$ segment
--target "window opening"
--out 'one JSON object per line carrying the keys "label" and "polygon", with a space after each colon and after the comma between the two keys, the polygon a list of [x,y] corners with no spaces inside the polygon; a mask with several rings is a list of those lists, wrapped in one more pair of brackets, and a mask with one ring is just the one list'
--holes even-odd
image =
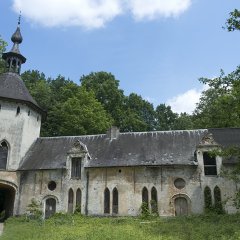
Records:
{"label": "window opening", "polygon": [[221,197],[221,191],[219,187],[217,185],[214,189],[214,207],[216,212],[220,214],[223,213],[223,209]]}
{"label": "window opening", "polygon": [[105,214],[109,214],[110,212],[110,192],[108,188],[106,188],[104,192],[104,212]]}
{"label": "window opening", "polygon": [[75,211],[79,213],[81,213],[81,200],[82,196],[81,189],[78,188],[76,192],[76,207]]}
{"label": "window opening", "polygon": [[6,142],[4,140],[0,145],[0,169],[6,169],[8,154],[8,146]]}
{"label": "window opening", "polygon": [[216,159],[215,156],[210,156],[209,153],[205,152],[203,154],[204,167],[204,171],[205,175],[217,175]]}
{"label": "window opening", "polygon": [[16,114],[18,115],[20,112],[20,107],[18,105]]}
{"label": "window opening", "polygon": [[57,185],[55,181],[50,181],[48,184],[48,189],[52,191],[55,190]]}
{"label": "window opening", "polygon": [[118,197],[118,192],[117,188],[114,188],[113,191],[113,211],[112,209],[113,213],[114,214],[118,214],[118,200],[119,202]]}
{"label": "window opening", "polygon": [[74,194],[72,189],[70,187],[68,195],[68,213],[73,213],[73,204]]}
{"label": "window opening", "polygon": [[71,178],[76,179],[80,179],[81,177],[81,158],[72,158],[72,163],[71,174]]}
{"label": "window opening", "polygon": [[204,190],[204,196],[205,210],[207,210],[207,211],[212,209],[212,199],[211,190],[207,185]]}
{"label": "window opening", "polygon": [[151,209],[152,213],[158,213],[158,207],[157,202],[158,204],[157,195],[157,191],[155,187],[152,187],[151,192]]}

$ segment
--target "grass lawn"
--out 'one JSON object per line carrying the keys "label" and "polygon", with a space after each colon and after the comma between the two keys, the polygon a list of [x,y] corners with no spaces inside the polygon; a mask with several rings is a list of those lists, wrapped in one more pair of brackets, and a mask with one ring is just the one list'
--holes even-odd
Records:
{"label": "grass lawn", "polygon": [[4,240],[75,240],[128,240],[132,239],[141,240],[197,240],[202,239],[206,240],[210,239],[225,240],[240,240],[240,215],[223,215],[197,216],[173,218],[160,218],[162,217],[148,219],[134,218],[107,218],[85,217],[77,215],[69,215],[57,214],[57,215],[45,221],[35,220],[28,221],[23,217],[8,219],[5,223],[4,232],[0,239]]}

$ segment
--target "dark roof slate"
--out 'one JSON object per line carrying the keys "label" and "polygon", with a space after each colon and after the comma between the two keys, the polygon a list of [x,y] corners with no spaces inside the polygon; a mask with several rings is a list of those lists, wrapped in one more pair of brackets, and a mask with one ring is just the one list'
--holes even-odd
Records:
{"label": "dark roof slate", "polygon": [[66,161],[68,153],[73,146],[74,142],[78,140],[85,144],[91,158],[84,167],[100,167],[135,166],[148,166],[171,165],[198,165],[194,160],[194,152],[199,142],[207,132],[207,130],[191,130],[189,131],[170,131],[154,132],[132,133],[120,133],[117,139],[109,139],[106,134],[100,135],[68,137],[39,138],[29,151],[26,156],[19,170],[42,169],[52,169],[65,168]]}
{"label": "dark roof slate", "polygon": [[8,72],[0,75],[0,98],[5,99],[11,100],[15,100],[29,104],[36,108],[36,109],[42,113],[44,113],[43,111],[32,97],[26,87],[22,79],[21,78],[17,73]]}

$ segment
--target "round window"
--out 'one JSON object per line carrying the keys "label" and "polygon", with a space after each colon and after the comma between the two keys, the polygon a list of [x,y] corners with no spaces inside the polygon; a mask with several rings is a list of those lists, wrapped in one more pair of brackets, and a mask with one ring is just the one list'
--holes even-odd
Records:
{"label": "round window", "polygon": [[55,181],[50,181],[48,184],[48,189],[52,191],[55,190],[57,185]]}
{"label": "round window", "polygon": [[185,180],[181,178],[177,178],[174,182],[174,186],[178,189],[183,189],[184,188],[186,184]]}

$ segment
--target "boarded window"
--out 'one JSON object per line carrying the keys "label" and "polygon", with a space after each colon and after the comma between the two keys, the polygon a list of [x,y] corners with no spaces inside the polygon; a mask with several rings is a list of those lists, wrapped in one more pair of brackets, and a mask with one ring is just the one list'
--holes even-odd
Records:
{"label": "boarded window", "polygon": [[68,213],[73,213],[73,204],[74,194],[72,189],[70,187],[68,195]]}
{"label": "boarded window", "polygon": [[157,195],[157,191],[155,187],[152,187],[151,192],[151,209],[152,213],[158,213],[158,207],[157,202],[158,204]]}
{"label": "boarded window", "polygon": [[72,158],[72,163],[71,174],[71,178],[76,179],[80,179],[81,177],[81,158]]}
{"label": "boarded window", "polygon": [[77,212],[81,213],[81,202],[82,196],[81,189],[78,188],[76,192],[76,212]]}
{"label": "boarded window", "polygon": [[45,211],[45,217],[46,219],[53,215],[56,211],[56,200],[53,198],[49,198],[46,200]]}
{"label": "boarded window", "polygon": [[204,171],[205,175],[217,175],[216,159],[215,156],[210,156],[209,153],[205,152],[203,154],[204,167]]}
{"label": "boarded window", "polygon": [[105,214],[109,214],[110,212],[110,192],[108,188],[106,188],[104,192],[104,212]]}
{"label": "boarded window", "polygon": [[0,145],[0,169],[6,169],[8,154],[8,146],[6,142],[4,140]]}
{"label": "boarded window", "polygon": [[207,185],[204,190],[204,196],[205,210],[207,210],[207,211],[212,209],[212,199],[211,190]]}
{"label": "boarded window", "polygon": [[113,214],[118,214],[118,192],[117,188],[114,188],[113,191],[113,209],[112,210]]}
{"label": "boarded window", "polygon": [[220,214],[221,213],[223,213],[223,210],[221,196],[221,191],[219,187],[217,185],[214,189],[214,207],[216,212]]}

